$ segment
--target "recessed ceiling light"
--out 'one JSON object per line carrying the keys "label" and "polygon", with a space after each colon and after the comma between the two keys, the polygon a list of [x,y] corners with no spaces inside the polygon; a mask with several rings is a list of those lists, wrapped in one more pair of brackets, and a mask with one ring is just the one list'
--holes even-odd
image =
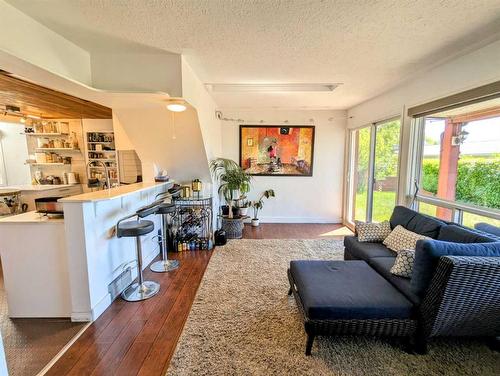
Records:
{"label": "recessed ceiling light", "polygon": [[171,100],[166,106],[169,111],[176,112],[181,112],[185,111],[187,107],[184,101],[182,100]]}
{"label": "recessed ceiling light", "polygon": [[228,83],[207,83],[205,85],[208,90],[212,92],[330,92],[336,89],[342,83],[262,83],[250,84]]}

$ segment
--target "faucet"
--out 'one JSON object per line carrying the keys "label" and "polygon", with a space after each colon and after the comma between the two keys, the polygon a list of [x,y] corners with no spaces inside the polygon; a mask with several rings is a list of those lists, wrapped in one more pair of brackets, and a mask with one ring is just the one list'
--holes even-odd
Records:
{"label": "faucet", "polygon": [[105,163],[101,161],[90,161],[87,163],[87,167],[88,185],[89,188],[94,188],[95,184],[99,185],[99,181],[100,180],[96,179],[91,182],[90,166],[94,164],[94,165],[98,164],[102,166],[104,168],[104,172],[106,177],[106,184],[108,189],[112,188],[111,187],[108,169]]}

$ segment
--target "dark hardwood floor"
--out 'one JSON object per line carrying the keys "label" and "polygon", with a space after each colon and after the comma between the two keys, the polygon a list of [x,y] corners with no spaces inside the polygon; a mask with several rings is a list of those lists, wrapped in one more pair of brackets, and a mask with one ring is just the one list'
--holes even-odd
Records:
{"label": "dark hardwood floor", "polygon": [[[161,284],[160,294],[146,301],[132,303],[117,299],[81,336],[54,365],[46,374],[56,376],[71,375],[165,375],[169,363],[189,312],[197,290],[212,254],[206,251],[189,251],[181,253],[174,253],[168,256],[180,260],[180,268],[175,271],[167,273],[156,273],[145,271],[145,278],[156,281]],[[258,228],[245,226],[244,237],[256,239],[273,238],[338,238],[350,232],[341,225],[335,224],[263,224]]]}

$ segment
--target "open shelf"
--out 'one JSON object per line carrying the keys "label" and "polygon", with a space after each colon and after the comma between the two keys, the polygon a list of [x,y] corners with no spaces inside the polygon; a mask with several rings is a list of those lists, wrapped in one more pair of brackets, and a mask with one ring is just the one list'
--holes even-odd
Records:
{"label": "open shelf", "polygon": [[60,137],[63,136],[65,137],[70,135],[67,133],[21,133],[22,135],[31,136],[48,137],[52,136],[56,136]]}
{"label": "open shelf", "polygon": [[81,152],[81,149],[67,148],[34,148],[38,151],[57,151],[74,152]]}
{"label": "open shelf", "polygon": [[63,165],[71,166],[71,164],[59,163],[27,163],[28,165],[35,166],[65,166]]}

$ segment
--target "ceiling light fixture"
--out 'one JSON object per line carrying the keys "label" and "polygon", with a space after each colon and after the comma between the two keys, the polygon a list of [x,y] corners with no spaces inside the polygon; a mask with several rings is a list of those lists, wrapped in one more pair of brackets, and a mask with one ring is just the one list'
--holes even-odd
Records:
{"label": "ceiling light fixture", "polygon": [[207,83],[205,85],[208,91],[215,92],[331,92],[337,88],[342,83],[261,83],[249,84],[227,83]]}
{"label": "ceiling light fixture", "polygon": [[187,108],[185,101],[181,100],[171,100],[166,106],[169,111],[176,112],[182,112],[186,110]]}
{"label": "ceiling light fixture", "polygon": [[31,119],[40,120],[41,118],[40,116],[34,115],[27,115],[25,116]]}

